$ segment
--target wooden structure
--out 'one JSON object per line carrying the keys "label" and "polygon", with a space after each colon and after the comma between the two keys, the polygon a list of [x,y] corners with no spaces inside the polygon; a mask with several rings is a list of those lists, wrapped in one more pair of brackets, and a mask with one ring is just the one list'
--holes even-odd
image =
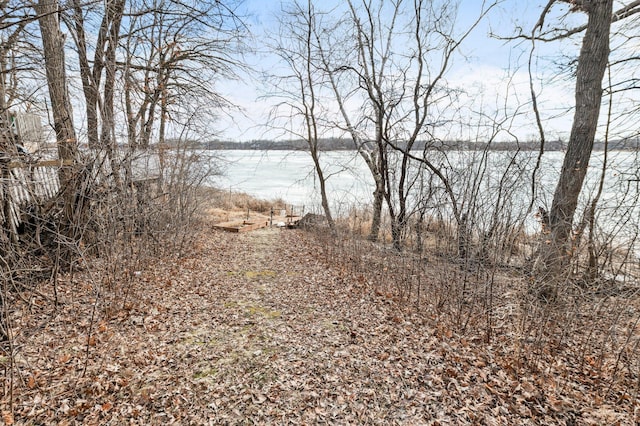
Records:
{"label": "wooden structure", "polygon": [[0,164],[0,198],[2,202],[2,208],[0,212],[0,218],[5,227],[15,238],[19,226],[23,221],[24,212],[28,210],[28,205],[54,198],[59,190],[58,170],[64,163],[58,160],[50,160],[31,163],[25,163],[13,161]]}
{"label": "wooden structure", "polygon": [[30,150],[35,152],[44,141],[45,137],[40,117],[34,114],[9,111],[4,114],[0,115],[0,149],[5,153],[17,153],[21,150],[15,148],[19,146],[25,146]]}
{"label": "wooden structure", "polygon": [[[282,228],[296,228],[302,217],[296,214],[296,206],[290,206],[286,205],[279,215],[275,215],[275,211],[272,207],[270,217],[266,218],[259,214],[258,217],[251,218],[251,212],[247,210],[245,220],[240,219],[223,222],[213,225],[214,229],[237,233],[246,232],[271,226],[276,226]],[[304,211],[304,207],[301,207],[298,211]]]}
{"label": "wooden structure", "polygon": [[18,143],[24,145],[36,145],[43,142],[44,136],[40,116],[26,113],[13,113],[10,115],[11,125],[12,129]]}
{"label": "wooden structure", "polygon": [[298,225],[298,223],[304,215],[305,206],[298,206],[290,205],[285,209],[286,227],[289,228],[296,228]]}
{"label": "wooden structure", "polygon": [[13,240],[17,240],[17,231],[29,206],[39,201],[53,198],[59,190],[58,170],[64,163],[58,160],[51,160],[39,161],[29,153],[27,146],[34,148],[39,146],[43,142],[44,136],[40,116],[27,113],[20,113],[9,111],[0,120],[0,199],[1,203],[0,214],[0,222]]}
{"label": "wooden structure", "polygon": [[269,220],[258,220],[254,221],[246,220],[236,221],[225,222],[214,225],[214,228],[230,232],[238,233],[245,232],[267,227],[269,224]]}
{"label": "wooden structure", "polygon": [[[114,170],[105,152],[101,151],[91,152],[84,151],[82,156],[89,159],[87,164],[52,159],[40,160],[31,155],[0,152],[0,224],[8,234],[13,241],[17,241],[20,227],[29,217],[37,212],[40,206],[49,205],[59,194],[60,188],[59,171],[62,166],[71,166],[80,167],[84,173],[82,178],[94,183],[100,183],[113,178]],[[159,163],[156,152],[139,152],[124,154],[119,151],[114,159],[118,164],[118,175],[125,181],[125,163],[129,164],[130,175],[127,181],[135,185],[137,189],[142,186],[158,180],[160,174]]]}

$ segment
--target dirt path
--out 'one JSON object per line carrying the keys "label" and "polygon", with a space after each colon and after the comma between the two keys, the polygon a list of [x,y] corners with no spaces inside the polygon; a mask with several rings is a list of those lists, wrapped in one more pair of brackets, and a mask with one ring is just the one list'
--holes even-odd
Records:
{"label": "dirt path", "polygon": [[[22,348],[18,363],[24,373],[14,395],[16,422],[30,424],[321,424],[554,424],[579,417],[558,395],[549,393],[557,386],[547,377],[516,379],[486,351],[463,339],[452,339],[431,320],[402,315],[395,306],[318,258],[319,247],[299,231],[265,229],[243,234],[232,234],[210,230],[204,233],[188,258],[164,262],[137,276],[135,305],[125,314],[94,322],[86,358],[90,303],[70,302],[53,316],[41,317],[42,327]],[[598,418],[606,423],[620,418],[612,409]]]}
{"label": "dirt path", "polygon": [[[183,378],[180,394],[190,407],[179,407],[173,401],[170,412],[155,413],[154,420],[178,418],[188,412],[191,421],[268,423],[323,423],[348,424],[405,422],[418,425],[439,412],[437,400],[428,401],[424,386],[416,388],[414,383],[426,372],[422,369],[439,358],[437,354],[415,353],[415,344],[429,341],[429,335],[406,338],[406,333],[416,334],[385,306],[364,296],[361,290],[353,288],[317,259],[312,246],[303,243],[296,232],[267,229],[240,235],[213,235],[225,245],[216,249],[224,260],[220,268],[205,268],[208,272],[194,281],[193,291],[171,294],[165,303],[175,300],[176,306],[168,319],[157,319],[162,322],[185,317],[189,318],[174,339],[175,329],[169,335],[173,357],[181,359],[171,376]],[[176,385],[159,386],[155,377],[156,389],[171,389]],[[160,394],[152,399],[164,399]]]}
{"label": "dirt path", "polygon": [[[138,401],[140,417],[144,422],[283,424],[429,424],[438,419],[446,423],[472,423],[482,416],[499,416],[499,412],[490,412],[495,399],[483,384],[475,386],[472,377],[463,371],[464,348],[454,359],[447,360],[448,345],[436,337],[432,328],[408,321],[390,304],[357,287],[319,259],[316,247],[297,231],[264,229],[244,234],[212,233],[203,243],[202,252],[208,256],[191,258],[176,271],[184,282],[177,282],[153,297],[158,315],[149,315],[144,321],[149,343],[143,350],[133,348],[124,358],[155,360],[138,369],[145,381],[131,396]],[[468,362],[478,362],[473,355]]]}

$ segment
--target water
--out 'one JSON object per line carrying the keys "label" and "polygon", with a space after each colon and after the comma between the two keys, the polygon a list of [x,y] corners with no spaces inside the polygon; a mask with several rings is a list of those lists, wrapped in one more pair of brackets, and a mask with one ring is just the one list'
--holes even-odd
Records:
{"label": "water", "polygon": [[[540,228],[534,216],[538,206],[549,210],[564,156],[563,152],[549,152],[544,154],[541,168],[537,173],[532,212],[526,211],[532,200],[532,171],[537,157],[537,152],[490,152],[486,156],[481,152],[468,152],[430,153],[429,161],[438,166],[451,183],[463,211],[472,211],[476,226],[480,229],[490,226],[491,219],[498,208],[500,217],[516,222],[524,221],[527,231],[534,232]],[[260,151],[223,150],[214,152],[224,174],[209,181],[213,186],[243,192],[264,199],[280,198],[291,204],[305,207],[305,211],[320,211],[319,187],[310,155],[302,151]],[[609,154],[604,188],[598,207],[597,223],[600,229],[613,234],[620,241],[633,241],[640,231],[640,152],[617,151]],[[353,150],[321,153],[321,160],[327,177],[328,193],[334,216],[344,215],[353,209],[371,206],[374,183],[366,164]],[[427,173],[419,174],[416,162],[410,176],[421,178],[410,181],[413,185],[409,195],[409,205],[412,209],[424,202],[427,210],[444,212],[445,216],[450,214],[450,201],[438,179]],[[576,217],[579,222],[584,208],[597,191],[605,153],[595,152],[592,157]],[[431,197],[422,195],[431,188]],[[473,205],[467,204],[470,199],[474,200]]]}
{"label": "water", "polygon": [[[221,165],[222,176],[217,176],[209,182],[218,187],[247,193],[260,198],[269,199],[281,198],[290,204],[316,206],[320,204],[319,185],[313,169],[313,163],[309,154],[302,151],[262,151],[223,150],[215,151],[217,163]],[[354,151],[334,151],[321,153],[321,162],[326,171],[329,196],[335,206],[365,206],[371,203],[374,186],[370,172],[361,157]],[[638,152],[617,151],[609,154],[605,189],[602,198],[609,208],[616,207],[615,202],[631,202],[638,191],[638,180],[640,176],[640,164]],[[535,204],[546,207],[550,206],[564,156],[563,152],[549,152],[544,155],[541,169],[537,173]],[[443,166],[444,173],[453,181],[464,182],[464,173],[470,171],[480,160],[481,152],[449,152],[446,158],[430,158],[432,162]],[[519,197],[523,204],[531,201],[531,176],[537,153],[533,152],[519,153],[516,164],[511,166],[510,173],[520,178],[512,184],[519,187]],[[487,160],[487,171],[483,177],[486,182],[485,190],[495,189],[502,175],[507,168],[511,153],[491,152]],[[598,186],[604,154],[596,151],[592,157],[584,190],[585,196],[595,193]]]}
{"label": "water", "polygon": [[[290,204],[307,207],[307,210],[319,210],[320,203],[319,186],[313,167],[313,163],[308,153],[299,151],[264,151],[222,150],[215,153],[222,166],[222,176],[216,176],[210,183],[220,188],[243,192],[264,199],[275,199],[280,198]],[[364,161],[354,152],[323,152],[321,160],[326,169],[328,191],[334,208],[338,213],[352,206],[360,207],[370,204],[374,187],[372,179]]]}

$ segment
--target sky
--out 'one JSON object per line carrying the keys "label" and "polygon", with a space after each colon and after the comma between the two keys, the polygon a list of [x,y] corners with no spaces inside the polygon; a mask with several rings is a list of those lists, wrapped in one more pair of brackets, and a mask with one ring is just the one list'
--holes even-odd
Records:
{"label": "sky", "polygon": [[[537,130],[530,106],[521,106],[530,102],[529,75],[527,69],[527,60],[532,43],[499,39],[514,35],[518,28],[523,28],[526,33],[530,32],[547,1],[501,0],[461,47],[466,59],[455,59],[446,77],[449,84],[467,90],[476,106],[484,111],[507,109],[515,110],[520,105],[519,114],[511,130],[521,139],[537,139]],[[263,42],[278,31],[278,19],[282,9],[282,2],[278,0],[245,0],[242,6],[242,12],[246,13],[246,22],[253,35],[251,43],[257,52],[244,58],[254,73],[243,74],[241,81],[221,82],[219,87],[223,95],[240,107],[241,111],[231,111],[221,116],[217,129],[221,140],[247,141],[254,139],[287,139],[287,135],[268,128],[269,113],[277,99],[263,97],[269,88],[258,78],[262,72],[282,68],[281,64]],[[571,125],[571,114],[557,115],[568,110],[573,104],[573,83],[570,78],[558,78],[558,70],[552,59],[562,55],[569,57],[577,55],[579,37],[576,41],[555,42],[544,45],[537,43],[535,52],[541,57],[534,64],[534,85],[540,106],[544,113],[545,132],[548,138],[567,138]],[[458,16],[460,28],[466,27],[478,14],[481,0],[461,0]],[[584,22],[585,18],[576,13],[566,15],[568,7],[560,5],[554,9],[554,13],[547,21],[565,26],[577,22]],[[339,5],[345,3],[334,0],[315,1],[318,8],[328,8],[334,4]],[[508,88],[505,80],[508,76],[510,84]]]}

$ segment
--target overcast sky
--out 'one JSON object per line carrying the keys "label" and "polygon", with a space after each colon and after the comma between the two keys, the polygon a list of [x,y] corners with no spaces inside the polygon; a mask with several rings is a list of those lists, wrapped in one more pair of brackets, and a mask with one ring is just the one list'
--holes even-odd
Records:
{"label": "overcast sky", "polygon": [[[504,0],[489,15],[462,47],[466,60],[455,60],[446,80],[451,84],[474,93],[483,92],[483,98],[488,105],[497,105],[505,102],[514,105],[524,104],[530,101],[528,73],[526,67],[530,43],[500,40],[489,34],[506,37],[514,35],[519,27],[529,33],[547,1]],[[243,81],[223,82],[219,87],[226,97],[242,108],[243,112],[222,116],[217,126],[221,139],[243,141],[254,139],[283,137],[280,133],[272,132],[267,125],[269,112],[276,100],[262,97],[268,88],[258,79],[245,74]],[[567,114],[559,118],[555,116],[571,107],[573,96],[571,78],[552,78],[557,71],[548,59],[560,55],[575,56],[579,50],[578,39],[571,42],[557,42],[546,45],[536,44],[536,52],[543,56],[534,66],[537,79],[535,85],[541,106],[545,111],[545,128],[549,137],[566,137],[570,129],[571,115]],[[278,30],[278,17],[282,11],[281,0],[246,0],[242,8],[247,16],[246,21],[254,37],[251,43],[258,52],[245,58],[258,75],[263,71],[280,67],[276,56],[269,53],[265,41]],[[458,20],[461,28],[468,26],[476,17],[482,2],[478,0],[462,0]],[[535,138],[537,131],[531,114],[524,114],[513,127],[521,139]],[[580,13],[566,17],[567,6],[559,6],[548,20],[566,25],[586,20]],[[316,1],[317,8],[328,8],[333,0]],[[506,78],[508,74],[511,82],[507,90]]]}

